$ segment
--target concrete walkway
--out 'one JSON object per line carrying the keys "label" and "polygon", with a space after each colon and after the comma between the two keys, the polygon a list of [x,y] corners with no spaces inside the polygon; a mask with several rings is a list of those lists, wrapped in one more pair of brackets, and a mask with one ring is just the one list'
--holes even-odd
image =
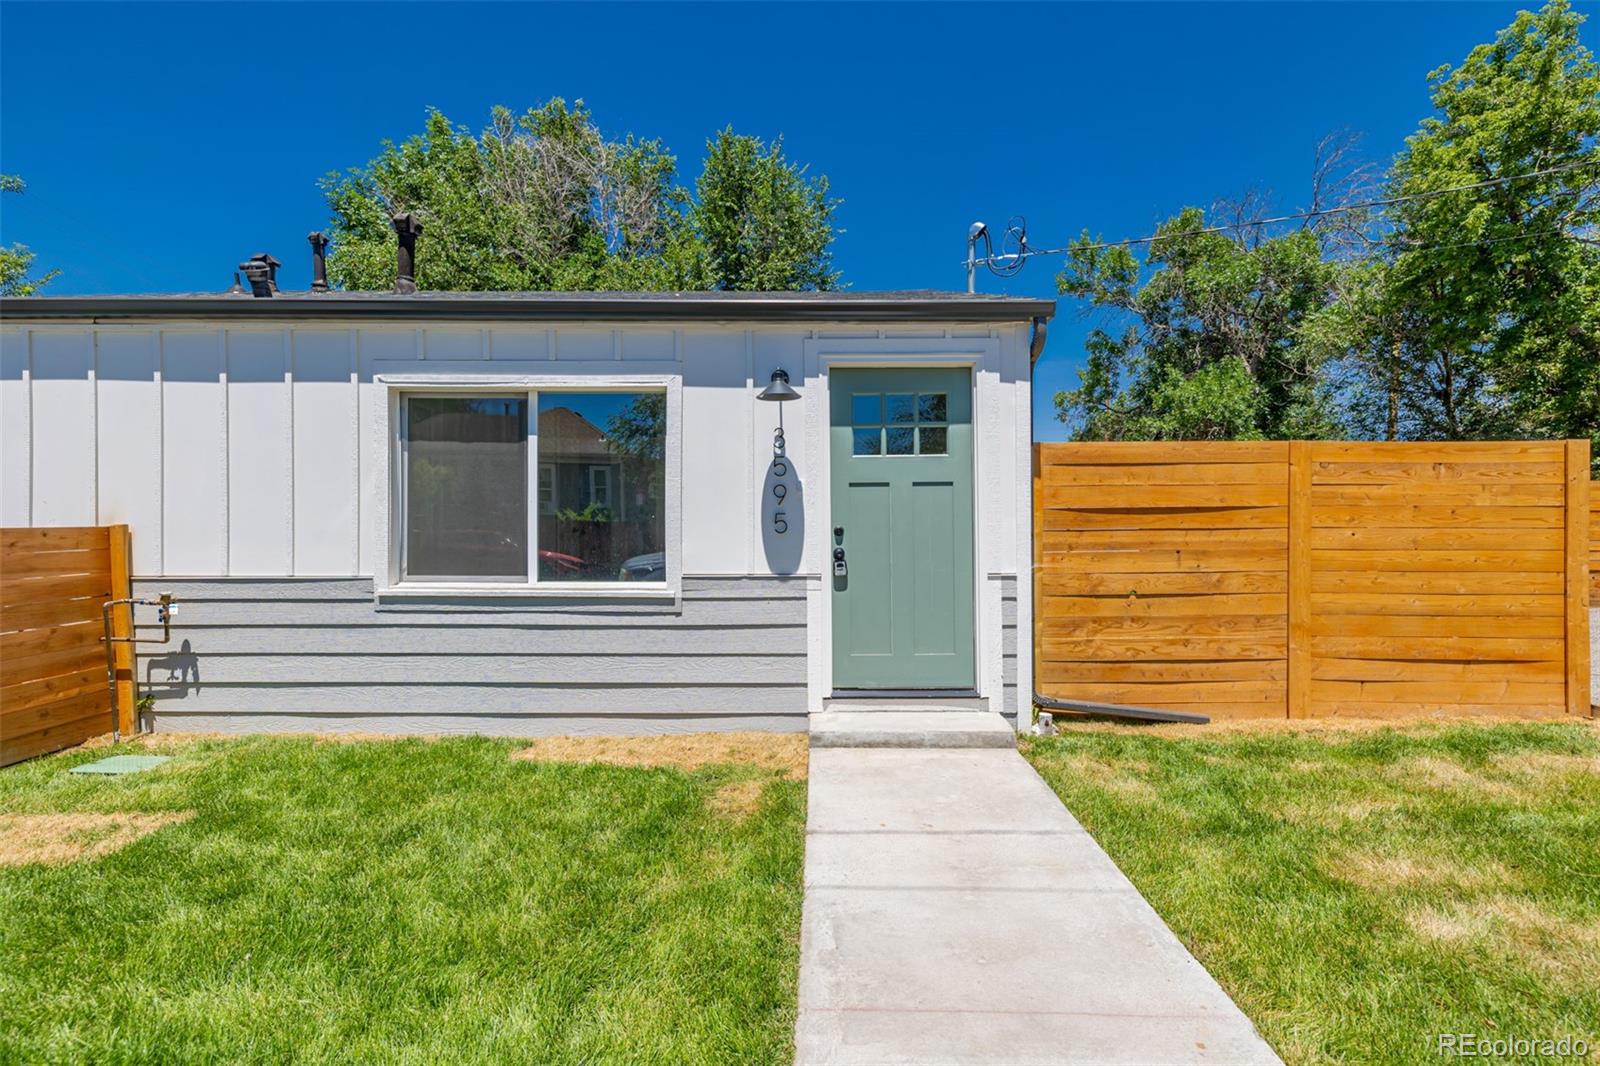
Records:
{"label": "concrete walkway", "polygon": [[799,1063],[1274,1063],[1279,1061],[1243,1015],[1016,751],[818,747],[811,752],[797,1048]]}

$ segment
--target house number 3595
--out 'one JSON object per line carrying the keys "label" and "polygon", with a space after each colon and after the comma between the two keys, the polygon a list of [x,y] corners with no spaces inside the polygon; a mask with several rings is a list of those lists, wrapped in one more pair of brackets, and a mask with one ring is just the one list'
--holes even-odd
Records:
{"label": "house number 3595", "polygon": [[783,429],[779,427],[774,432],[771,471],[774,480],[770,489],[777,505],[772,513],[772,528],[775,533],[781,535],[787,533],[788,525],[782,505],[788,493],[788,488],[785,480],[789,474],[789,465],[786,454],[786,443]]}

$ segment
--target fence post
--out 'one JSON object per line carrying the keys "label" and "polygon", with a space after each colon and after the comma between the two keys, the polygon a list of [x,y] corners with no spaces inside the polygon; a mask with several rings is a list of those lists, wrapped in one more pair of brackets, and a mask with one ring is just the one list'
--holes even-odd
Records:
{"label": "fence post", "polygon": [[1589,550],[1588,537],[1590,502],[1590,442],[1586,439],[1566,440],[1565,455],[1565,586],[1566,709],[1568,713],[1587,716],[1591,713],[1590,680]]}
{"label": "fence post", "polygon": [[[1025,732],[1032,723],[1033,705],[1033,693],[1044,691],[1039,679],[1043,629],[1044,601],[1042,580],[1043,572],[1043,529],[1044,489],[1042,478],[1042,447],[1038,441],[1031,444],[1031,469],[1030,490],[1032,531],[1030,568],[1031,630],[1029,634],[1031,663],[1030,672],[1031,692],[1018,692],[1017,720],[1016,727],[1019,733]],[[1029,709],[1023,712],[1025,702]]]}
{"label": "fence post", "polygon": [[1286,717],[1303,718],[1309,715],[1312,662],[1310,632],[1311,604],[1311,535],[1312,443],[1307,441],[1290,441],[1289,446],[1287,617],[1288,655],[1286,693]]}
{"label": "fence post", "polygon": [[[114,644],[115,686],[119,730],[124,736],[136,732],[137,720],[135,705],[136,694],[135,675],[136,671],[134,646],[126,641]],[[129,527],[123,524],[109,526],[110,588],[112,599],[131,597],[131,548]],[[112,609],[112,636],[120,638],[133,638],[134,609],[130,603]]]}

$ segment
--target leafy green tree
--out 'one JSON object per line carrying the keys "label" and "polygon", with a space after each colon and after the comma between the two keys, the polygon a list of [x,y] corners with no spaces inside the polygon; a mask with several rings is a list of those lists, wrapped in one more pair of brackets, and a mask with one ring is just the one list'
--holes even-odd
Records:
{"label": "leafy green tree", "polygon": [[699,273],[699,259],[684,217],[687,196],[672,184],[676,163],[655,141],[607,141],[580,102],[570,109],[558,98],[519,117],[496,107],[489,128],[476,137],[437,111],[429,112],[425,130],[398,145],[386,142],[382,152],[365,166],[323,180],[333,218],[329,279],[348,289],[386,289],[394,283],[395,238],[389,217],[398,211],[414,211],[425,225],[416,278],[424,289],[493,291],[502,290],[666,289],[686,287]]}
{"label": "leafy green tree", "polygon": [[1336,293],[1329,305],[1309,320],[1300,337],[1309,357],[1322,366],[1330,388],[1338,397],[1346,434],[1363,439],[1404,440],[1461,439],[1486,420],[1485,407],[1491,400],[1490,382],[1482,361],[1430,344],[1430,304],[1411,302],[1395,283],[1392,261],[1375,254],[1345,265],[1336,275]]}
{"label": "leafy green tree", "polygon": [[706,145],[708,153],[703,172],[696,184],[697,199],[690,216],[705,247],[713,286],[722,289],[756,291],[836,288],[841,275],[832,268],[830,245],[835,232],[831,219],[839,201],[830,197],[827,177],[806,178],[805,168],[789,161],[784,155],[781,137],[769,147],[757,138],[737,135],[727,127]]}
{"label": "leafy green tree", "polygon": [[1079,388],[1056,394],[1057,411],[1081,439],[1247,439],[1326,436],[1335,430],[1332,402],[1318,359],[1298,343],[1301,331],[1328,300],[1336,268],[1325,255],[1321,236],[1310,228],[1274,237],[1246,227],[1216,233],[1198,208],[1188,208],[1160,226],[1142,261],[1126,246],[1101,247],[1085,233],[1071,248],[1066,266],[1057,279],[1059,290],[1112,314],[1117,331],[1097,326],[1087,338],[1088,359]]}
{"label": "leafy green tree", "polygon": [[[59,275],[60,270],[51,270],[40,276],[29,278],[29,274],[36,255],[26,245],[14,243],[0,248],[0,295],[11,296],[25,296],[32,295]],[[21,193],[25,190],[25,183],[17,176],[0,174],[0,192]]]}
{"label": "leafy green tree", "polygon": [[346,289],[387,290],[394,282],[393,213],[414,211],[425,227],[417,264],[418,287],[439,290],[684,290],[755,287],[802,288],[834,283],[838,277],[827,269],[832,230],[826,178],[810,181],[774,147],[725,131],[707,147],[712,156],[700,181],[701,203],[678,181],[676,160],[657,140],[606,139],[583,104],[554,99],[519,116],[495,107],[489,127],[477,136],[432,110],[423,131],[398,144],[385,141],[382,152],[366,165],[322,180],[332,215],[329,279]]}
{"label": "leafy green tree", "polygon": [[[1086,439],[1349,435],[1390,439],[1463,439],[1493,437],[1590,437],[1600,463],[1600,69],[1577,36],[1582,20],[1565,0],[1553,0],[1537,13],[1522,12],[1492,43],[1475,48],[1458,68],[1442,67],[1429,76],[1433,109],[1392,165],[1382,188],[1390,206],[1323,217],[1290,234],[1252,238],[1240,230],[1212,233],[1194,208],[1163,225],[1142,261],[1125,247],[1099,248],[1085,236],[1071,251],[1058,288],[1114,315],[1118,330],[1094,329],[1080,387],[1057,395],[1058,414]],[[1344,208],[1369,196],[1332,196]],[[1326,207],[1318,171],[1314,208]]]}
{"label": "leafy green tree", "polygon": [[[1600,70],[1579,38],[1580,17],[1565,0],[1553,0],[1537,13],[1522,12],[1493,42],[1475,48],[1458,68],[1441,67],[1429,76],[1434,112],[1408,140],[1392,171],[1393,195],[1416,198],[1395,206],[1383,298],[1393,321],[1409,318],[1408,357],[1399,360],[1401,387],[1432,401],[1433,409],[1419,412],[1417,431],[1430,437],[1589,436],[1600,446],[1600,147]],[[1506,178],[1518,179],[1459,192],[1446,190]]]}

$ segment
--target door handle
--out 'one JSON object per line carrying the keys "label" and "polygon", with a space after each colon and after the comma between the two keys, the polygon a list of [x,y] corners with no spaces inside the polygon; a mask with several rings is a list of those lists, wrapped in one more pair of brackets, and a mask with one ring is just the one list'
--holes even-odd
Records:
{"label": "door handle", "polygon": [[837,547],[833,549],[833,572],[835,577],[843,577],[847,576],[847,567],[845,557],[845,550],[841,547]]}

